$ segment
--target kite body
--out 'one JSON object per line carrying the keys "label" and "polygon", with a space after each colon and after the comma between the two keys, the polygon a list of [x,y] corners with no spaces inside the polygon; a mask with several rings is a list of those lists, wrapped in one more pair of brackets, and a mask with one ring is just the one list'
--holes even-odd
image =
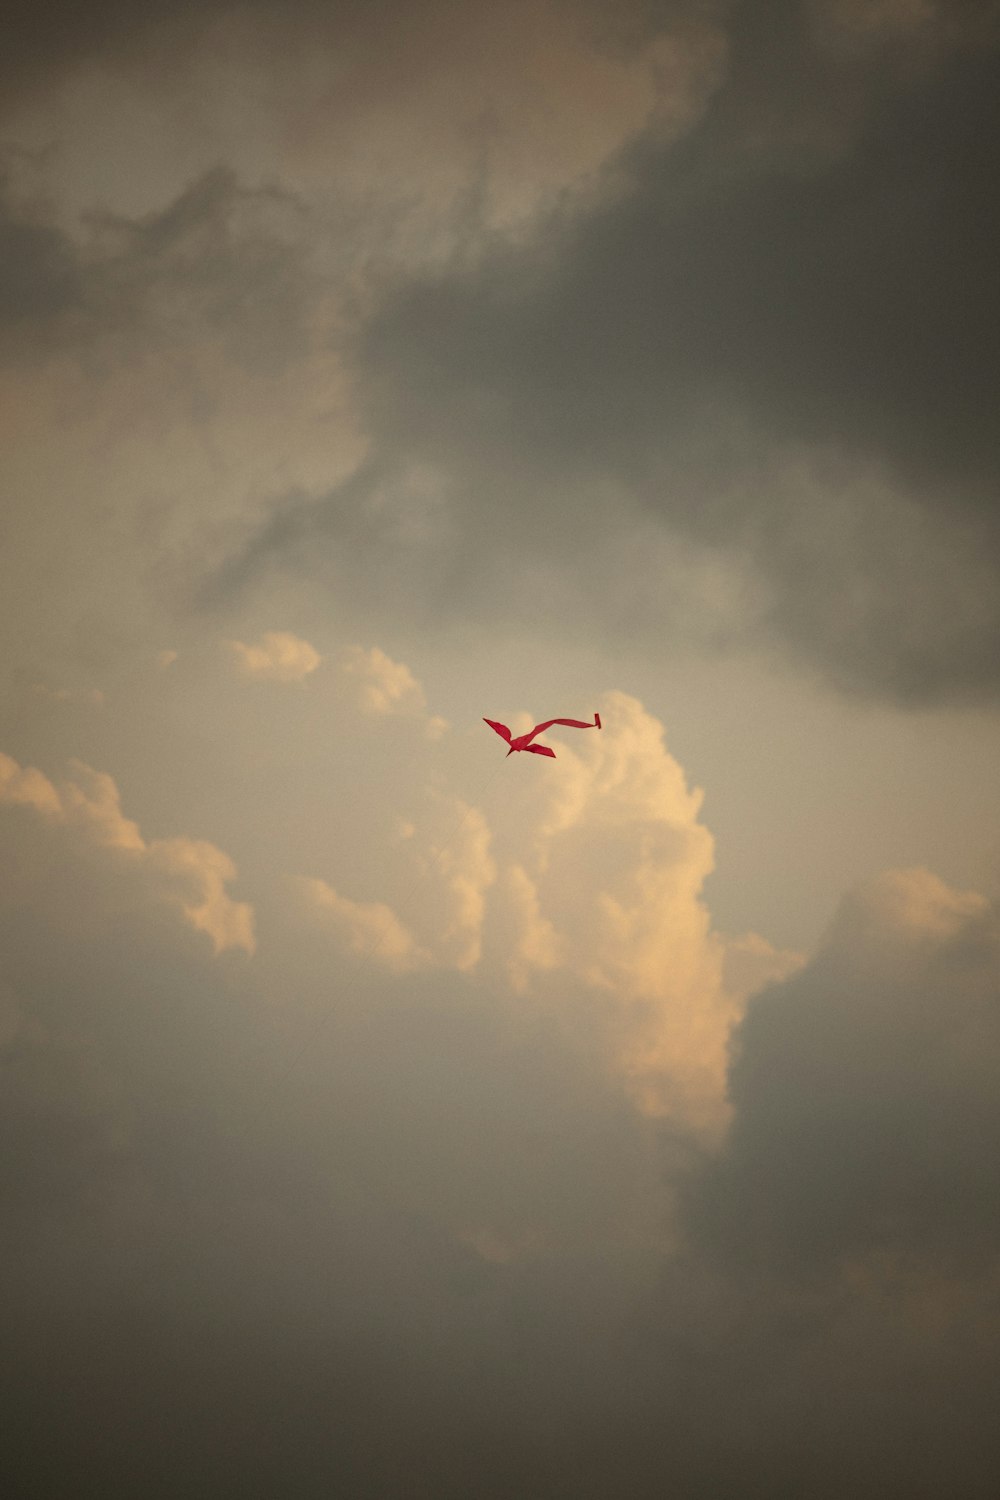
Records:
{"label": "kite body", "polygon": [[582,721],[566,718],[558,718],[542,722],[527,734],[512,737],[510,729],[504,724],[484,718],[485,722],[509,745],[508,754],[525,751],[549,757],[555,758],[555,751],[546,746],[532,743],[537,735],[555,725],[582,728],[595,727],[601,729],[600,715],[596,711],[594,721]]}

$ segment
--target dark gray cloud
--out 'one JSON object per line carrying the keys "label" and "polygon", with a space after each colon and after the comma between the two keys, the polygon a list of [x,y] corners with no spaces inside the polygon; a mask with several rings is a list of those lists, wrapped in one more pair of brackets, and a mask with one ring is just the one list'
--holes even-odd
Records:
{"label": "dark gray cloud", "polygon": [[292,195],[277,188],[251,190],[241,186],[231,171],[222,166],[204,175],[166,209],[136,222],[105,216],[92,221],[99,252],[93,258],[88,284],[94,336],[119,328],[144,338],[144,352],[162,345],[189,345],[204,332],[221,335],[231,359],[251,370],[278,372],[309,347],[307,327],[315,303],[316,285],[302,246],[309,233],[309,212]]}
{"label": "dark gray cloud", "polygon": [[75,253],[63,235],[50,225],[24,213],[18,213],[8,201],[3,177],[0,173],[0,326],[4,330],[6,353],[18,349],[25,343],[44,346],[51,334],[53,319],[80,305],[82,297],[82,277]]}
{"label": "dark gray cloud", "polygon": [[[151,0],[139,8],[123,0],[56,0],[42,11],[25,0],[11,0],[4,57],[0,62],[0,114],[46,94],[80,68],[124,69],[160,81],[187,68],[208,36],[210,46],[219,44],[218,25],[232,20],[235,32],[223,44],[244,43],[269,51],[303,39],[314,47],[345,42],[359,43],[367,65],[385,55],[387,31],[405,32],[412,47],[411,64],[416,69],[432,68],[449,46],[449,30],[459,30],[464,8],[452,0],[384,0],[375,8],[359,0],[171,0]],[[610,46],[626,49],[664,20],[713,18],[731,7],[731,0],[673,0],[651,6],[641,0],[609,10],[600,0],[566,0],[564,7]],[[396,87],[406,87],[410,80],[396,77]]]}
{"label": "dark gray cloud", "polygon": [[[293,195],[276,188],[245,189],[228,168],[219,167],[203,175],[166,208],[135,220],[98,212],[88,217],[82,238],[76,240],[0,192],[0,320],[8,332],[4,351],[8,359],[26,359],[61,350],[94,360],[91,373],[167,351],[190,351],[206,334],[222,338],[230,359],[252,371],[280,372],[308,347],[317,286],[303,247],[309,228],[309,212]],[[197,382],[192,375],[192,399],[197,399]]]}
{"label": "dark gray cloud", "polygon": [[[989,1276],[901,1278],[782,1280],[772,1259],[765,1272],[716,1272],[676,1259],[653,1285],[620,1254],[567,1246],[501,1266],[483,1262],[430,1208],[414,1211],[405,1184],[437,1172],[449,1198],[451,1169],[467,1157],[489,1198],[517,1192],[529,1160],[505,1142],[487,1173],[495,1127],[467,1091],[455,1115],[420,1079],[435,1044],[461,1037],[466,1074],[488,1062],[525,1105],[509,1050],[488,1041],[480,1018],[453,1027],[471,996],[434,999],[407,991],[404,1007],[366,991],[365,1008],[375,1007],[374,1047],[342,1028],[272,1100],[264,1126],[217,1094],[218,1064],[187,1077],[151,1063],[171,1033],[185,1034],[192,1059],[219,1025],[215,987],[200,981],[201,1006],[164,1025],[186,984],[179,972],[140,1017],[151,1038],[132,1100],[132,1132],[112,1174],[106,1153],[81,1170],[88,1133],[36,1132],[33,1213],[11,1203],[5,1216],[4,1287],[15,1299],[4,1314],[4,1404],[11,1426],[2,1466],[16,1493],[44,1495],[75,1485],[105,1494],[167,1494],[328,1494],[331,1483],[372,1498],[403,1489],[415,1496],[565,1497],[684,1496],[937,1496],[984,1497],[996,1468],[996,1284]],[[595,1116],[580,1115],[567,1142],[598,1203],[610,1188],[595,1168]],[[741,1091],[737,1107],[753,1114],[784,1076]],[[339,1052],[371,1089],[367,1108],[334,1059]],[[99,962],[75,992],[88,1020],[87,990],[111,978]],[[402,1101],[363,1065],[379,1061],[409,1093]],[[59,1104],[49,1091],[33,1104],[37,1120],[50,1122]],[[539,1136],[533,1151],[544,1161],[553,1139]],[[437,1077],[456,1098],[452,1068]],[[560,1197],[568,1183],[555,1174],[549,1188]]]}
{"label": "dark gray cloud", "polygon": [[736,1117],[724,1155],[698,1183],[697,1211],[707,1239],[729,1258],[798,1272],[875,1254],[958,1266],[995,1263],[1000,1236],[994,1169],[1000,1134],[995,1068],[1000,1049],[1000,931],[997,910],[984,902],[956,903],[931,877],[918,873],[883,880],[846,900],[826,942],[802,973],[757,997],[736,1035],[730,1087]]}
{"label": "dark gray cloud", "polygon": [[139,8],[129,5],[126,0],[58,0],[41,10],[26,0],[14,0],[8,11],[7,39],[0,71],[0,109],[19,104],[58,81],[71,69],[94,59],[121,61],[131,54],[131,62],[178,61],[170,46],[176,23],[190,23],[238,8],[231,0],[213,0],[208,4],[196,4],[191,0],[153,0]]}
{"label": "dark gray cloud", "polygon": [[[729,69],[699,124],[667,149],[654,136],[629,147],[616,194],[588,213],[558,202],[521,243],[479,253],[495,232],[475,183],[447,209],[457,266],[415,280],[400,257],[390,267],[347,214],[316,213],[295,193],[243,186],[225,165],[195,181],[174,203],[139,218],[94,218],[76,246],[37,217],[7,213],[0,235],[6,267],[3,315],[19,324],[14,348],[93,345],[104,333],[133,335],[96,363],[193,345],[207,332],[238,362],[276,377],[325,337],[351,358],[357,423],[370,437],[370,461],[356,478],[326,497],[276,496],[274,515],[205,592],[216,599],[270,565],[303,567],[358,604],[426,624],[493,620],[555,600],[551,622],[662,648],[666,638],[778,651],[846,691],[909,703],[994,700],[999,659],[996,405],[1000,387],[995,276],[998,62],[996,5],[862,7],[787,3],[652,7],[607,30],[608,47],[628,47],[659,27],[710,21],[726,28]],[[86,41],[79,7],[67,19],[79,55],[113,55],[132,27],[118,7],[97,8]],[[730,570],[724,601],[685,597],[688,547]],[[272,46],[286,23],[300,42],[314,23],[307,5],[285,22],[264,6],[244,12],[244,33]],[[322,21],[323,46],[341,30],[367,68],[377,52],[360,11],[348,5]],[[448,25],[433,6],[418,29],[420,69],[429,70]],[[598,585],[627,571],[631,537],[644,569],[625,589]],[[191,370],[191,411],[210,417],[213,394]],[[389,66],[368,79],[376,93],[395,87]],[[600,36],[600,6],[579,12]],[[467,38],[444,66],[461,69]],[[337,316],[317,311],[332,292]]]}
{"label": "dark gray cloud", "polygon": [[[778,58],[780,30],[762,41],[750,5],[736,28],[734,72],[701,127],[669,152],[637,151],[632,192],[576,225],[554,222],[540,249],[500,252],[475,270],[404,288],[385,304],[360,337],[356,370],[374,455],[369,470],[325,501],[291,504],[234,569],[235,575],[296,549],[343,587],[338,563],[364,537],[359,576],[396,596],[463,614],[529,606],[518,575],[549,567],[574,630],[596,604],[589,587],[601,545],[645,516],[746,569],[759,584],[755,605],[729,637],[771,642],[846,690],[917,703],[995,697],[1000,650],[997,510],[998,303],[992,261],[999,228],[995,195],[1000,67],[993,47],[942,47],[913,75],[869,62],[856,89],[859,118],[817,143],[796,88],[765,92],[785,113],[751,151],[755,58]],[[447,523],[427,554],[396,549],[376,494],[406,513],[408,474],[421,465],[438,476]],[[675,625],[656,594],[645,600],[645,634]],[[791,44],[783,66],[794,80],[805,52]],[[833,72],[843,86],[859,78],[842,65]]]}

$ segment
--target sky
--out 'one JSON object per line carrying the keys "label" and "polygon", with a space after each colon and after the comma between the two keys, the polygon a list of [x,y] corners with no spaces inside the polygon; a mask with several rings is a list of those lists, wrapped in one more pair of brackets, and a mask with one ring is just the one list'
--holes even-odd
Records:
{"label": "sky", "polygon": [[[0,56],[0,1254],[5,1494],[379,1500],[753,1500],[986,1500],[998,1490],[1000,1371],[1000,423],[999,237],[1000,7],[991,0],[286,0],[57,0],[15,4]],[[556,757],[511,756],[486,725],[598,713],[602,729],[548,731]]]}

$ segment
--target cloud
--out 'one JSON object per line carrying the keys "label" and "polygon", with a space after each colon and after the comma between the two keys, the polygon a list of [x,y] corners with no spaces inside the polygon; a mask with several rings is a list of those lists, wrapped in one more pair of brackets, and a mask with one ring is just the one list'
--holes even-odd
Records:
{"label": "cloud", "polygon": [[252,955],[256,946],[253,911],[248,903],[234,901],[225,887],[237,876],[236,867],[230,857],[208,841],[184,838],[154,840],[146,849],[151,866],[164,871],[181,889],[178,899],[184,914],[193,927],[209,936],[216,954],[231,948],[241,948]]}
{"label": "cloud", "polygon": [[358,701],[363,712],[372,715],[412,717],[423,719],[426,739],[438,741],[448,730],[448,722],[441,716],[428,714],[426,696],[423,688],[407,665],[393,660],[377,646],[370,647],[353,646],[343,649],[340,659],[342,673],[355,687]]}
{"label": "cloud", "polygon": [[394,661],[376,646],[366,649],[357,645],[344,650],[341,657],[342,671],[357,683],[361,705],[366,712],[374,714],[403,714],[423,711],[427,705],[422,687],[405,664]]}
{"label": "cloud", "polygon": [[131,52],[141,58],[143,40],[150,31],[155,34],[172,20],[183,21],[190,12],[183,0],[155,0],[140,16],[120,0],[100,0],[83,11],[71,1],[59,0],[43,22],[27,5],[18,5],[11,31],[12,44],[2,69],[0,98],[7,107],[18,102],[22,97],[59,79],[66,71],[96,55],[119,56]]}
{"label": "cloud", "polygon": [[50,817],[58,817],[62,812],[62,802],[56,789],[40,771],[32,767],[21,767],[10,756],[2,755],[0,759],[0,796],[5,804],[28,806]]}
{"label": "cloud", "polygon": [[[279,497],[280,524],[261,526],[228,576],[246,581],[288,568],[355,597],[375,589],[403,622],[425,614],[491,626],[523,618],[573,639],[595,631],[653,653],[675,642],[776,655],[848,693],[911,704],[993,701],[996,691],[998,534],[991,500],[1000,463],[989,394],[998,383],[986,267],[994,244],[996,53],[987,45],[942,45],[905,81],[864,72],[859,118],[842,127],[835,116],[846,78],[799,19],[793,42],[805,65],[791,66],[764,7],[744,6],[730,80],[682,149],[638,151],[629,193],[552,229],[543,243],[409,281],[376,307],[360,336],[356,395],[370,439],[367,457],[351,478],[303,501]],[[437,475],[434,533],[423,545],[400,534],[416,473]],[[777,113],[749,155],[746,132],[765,104]],[[694,589],[679,558],[691,556],[703,579]],[[809,63],[830,85],[814,92]],[[817,107],[819,135],[803,124]]]}
{"label": "cloud", "polygon": [[[0,1253],[6,1379],[0,1484],[9,1493],[204,1494],[571,1500],[983,1496],[998,1470],[997,904],[917,870],[895,871],[848,895],[817,953],[799,955],[712,923],[713,838],[678,745],[698,746],[691,703],[670,733],[632,691],[564,705],[606,729],[556,734],[557,761],[503,756],[430,714],[429,697],[460,725],[484,675],[540,711],[611,663],[640,695],[676,693],[675,651],[710,648],[685,680],[705,702],[718,653],[766,652],[844,691],[908,704],[991,698],[996,684],[995,361],[989,345],[995,254],[995,6],[896,0],[655,0],[655,4],[187,4],[56,4],[16,13],[0,57],[6,183],[0,220],[5,575],[0,590],[19,727],[0,766]],[[775,705],[815,740],[814,696],[752,698],[752,671],[729,711],[733,806],[754,809],[740,836],[778,870],[799,808],[823,838],[824,774],[790,812],[759,767],[762,724]],[[227,668],[328,689],[282,695],[222,691],[218,639],[237,638]],[[30,684],[106,683],[105,713],[54,712]],[[165,639],[180,660],[155,671]]]}
{"label": "cloud", "polygon": [[[7,131],[26,149],[48,136],[50,174],[71,201],[86,192],[116,209],[175,194],[179,167],[192,179],[225,159],[250,181],[281,179],[316,200],[328,202],[347,240],[357,235],[358,208],[379,233],[370,247],[378,259],[401,251],[425,260],[467,249],[482,231],[516,233],[559,200],[590,196],[628,142],[650,129],[667,139],[683,133],[718,83],[724,63],[724,41],[710,13],[687,7],[652,18],[630,3],[612,18],[583,5],[509,0],[498,6],[421,3],[389,6],[386,25],[350,2],[323,8],[302,0],[283,7],[253,5],[213,7],[196,17],[186,7],[167,5],[143,19],[110,13],[59,67],[55,50],[47,85],[24,91],[7,114]],[[113,118],[130,122],[134,133],[115,136],[107,126]]]}
{"label": "cloud", "polygon": [[[85,846],[106,852],[114,862],[106,867],[108,877],[137,879],[150,900],[177,908],[191,926],[207,935],[216,954],[235,947],[253,954],[255,943],[253,911],[247,903],[234,901],[225,888],[238,873],[230,857],[207,841],[179,838],[145,840],[135,822],[123,815],[118,789],[112,777],[76,761],[71,762],[72,777],[57,786],[35,767],[21,767],[14,759],[0,753],[0,806],[31,808],[47,825],[81,835]],[[25,857],[25,871],[30,867],[34,857]]]}
{"label": "cloud", "polygon": [[409,972],[426,964],[430,957],[420,949],[413,937],[389,907],[380,902],[360,903],[341,895],[322,879],[304,878],[301,882],[302,893],[307,903],[331,922],[348,952],[363,956],[398,974]]}
{"label": "cloud", "polygon": [[0,292],[0,324],[5,331],[8,356],[18,349],[24,336],[39,340],[43,345],[59,316],[78,307],[82,296],[81,277],[72,246],[57,228],[45,222],[44,217],[12,202],[0,158],[0,264],[3,268],[3,288]]}
{"label": "cloud", "polygon": [[105,703],[105,695],[100,689],[92,688],[88,689],[80,688],[75,689],[67,688],[53,689],[42,683],[34,684],[33,690],[38,696],[52,702],[78,704],[82,704],[99,707]]}
{"label": "cloud", "polygon": [[[718,1121],[722,1108],[728,1031],[748,991],[723,978],[729,941],[715,932],[701,890],[714,865],[714,841],[699,817],[702,792],[688,787],[682,768],[665,747],[663,726],[633,696],[611,691],[599,704],[604,730],[559,745],[557,774],[540,779],[521,827],[516,854],[506,871],[508,904],[494,954],[515,983],[532,988],[532,976],[582,984],[611,998],[615,1014],[611,1044],[644,1107],[711,1129]],[[761,967],[753,980],[772,977],[791,961],[760,938],[743,937],[735,945],[759,944]]]}
{"label": "cloud", "polygon": [[[304,570],[357,606],[409,625],[431,613],[454,624],[530,618],[575,640],[588,631],[653,652],[668,642],[779,654],[847,692],[912,703],[991,699],[995,691],[997,537],[990,502],[998,464],[989,392],[997,380],[988,313],[996,62],[990,6],[789,4],[627,10],[614,22],[585,6],[417,7],[374,48],[366,16],[349,5],[325,21],[308,5],[281,17],[257,10],[204,22],[166,6],[159,20],[200,67],[135,85],[139,24],[112,9],[36,108],[61,140],[46,156],[37,119],[10,160],[63,162],[45,189],[9,191],[9,286],[42,276],[14,300],[25,312],[20,365],[71,403],[95,402],[94,381],[73,385],[67,353],[101,369],[102,410],[129,408],[107,440],[121,456],[140,422],[155,426],[186,497],[205,490],[205,505],[169,502],[172,587],[187,590],[202,569],[215,602],[264,573]],[[107,90],[132,90],[153,116],[146,129],[106,129]],[[162,159],[109,161],[108,140],[123,151],[163,141]],[[214,98],[217,112],[173,107],[175,87]],[[45,214],[74,190],[88,195],[58,228]],[[135,506],[133,479],[152,465],[147,449],[121,484]],[[107,162],[107,182],[86,184],[85,160]],[[204,474],[204,427],[224,475]],[[113,202],[122,184],[143,184],[144,201]],[[306,78],[297,48],[331,61]],[[627,597],[599,582],[626,572]],[[198,119],[194,146],[178,123]],[[91,55],[109,63],[98,86]]]}
{"label": "cloud", "polygon": [[491,852],[492,833],[478,808],[433,791],[424,797],[425,807],[420,822],[402,824],[396,842],[403,846],[405,879],[400,904],[414,912],[409,926],[385,902],[359,902],[343,895],[321,879],[309,878],[300,884],[308,904],[333,919],[332,930],[347,951],[368,956],[374,964],[399,972],[431,966],[467,973],[480,963],[487,906],[486,894],[497,875]]}
{"label": "cloud", "polygon": [[634,697],[614,691],[600,700],[604,729],[574,748],[565,735],[553,774],[528,772],[513,815],[503,806],[490,818],[474,804],[431,793],[404,828],[392,855],[401,872],[399,903],[361,902],[314,877],[302,887],[310,904],[321,910],[340,946],[396,973],[427,966],[471,972],[540,1004],[561,1006],[567,994],[586,991],[605,1018],[600,1023],[611,1063],[626,1076],[645,1108],[711,1132],[724,1117],[728,1033],[750,989],[785,974],[802,960],[751,934],[730,940],[714,932],[701,889],[714,864],[712,836],[699,820],[701,792],[689,790],[681,767],[663,746],[663,727]]}
{"label": "cloud", "polygon": [[[244,1488],[292,1473],[306,1496],[328,1493],[332,1473],[353,1495],[391,1492],[401,1472],[417,1497],[469,1494],[489,1457],[493,1494],[696,1496],[947,1493],[972,1500],[993,1468],[997,1330],[995,1155],[997,951],[995,906],[973,893],[952,890],[924,870],[888,873],[846,898],[819,953],[798,973],[752,999],[740,1029],[732,1076],[733,1121],[727,1137],[685,1129],[678,1109],[650,1120],[607,1066],[604,1046],[621,1003],[642,993],[655,1008],[661,965],[654,930],[697,933],[698,872],[709,861],[697,794],[665,749],[659,724],[628,695],[607,695],[599,707],[611,730],[559,740],[559,761],[534,768],[561,774],[509,786],[492,831],[476,809],[468,849],[449,842],[453,800],[427,804],[408,846],[436,812],[434,849],[475,870],[485,837],[499,877],[486,894],[532,889],[511,922],[552,924],[518,994],[491,953],[487,908],[476,970],[410,965],[421,908],[407,934],[388,906],[342,898],[320,879],[299,890],[366,962],[343,965],[333,944],[310,948],[269,903],[258,954],[229,975],[175,923],[149,927],[150,891],[132,911],[118,901],[106,936],[73,932],[58,896],[59,881],[79,909],[97,872],[125,860],[124,882],[105,896],[134,894],[148,844],[122,814],[111,779],[76,771],[77,798],[33,769],[1,761],[5,850],[20,882],[39,876],[39,900],[25,903],[25,886],[0,890],[3,1173],[8,1350],[17,1357],[9,1411],[17,1418],[3,1462],[10,1473],[94,1483],[103,1494],[125,1493],[151,1455],[171,1488],[212,1462],[217,1428],[206,1438],[192,1411],[241,1434],[224,1470]],[[614,923],[577,954],[568,940],[583,934],[609,890],[639,937],[632,969],[616,947]],[[19,818],[35,850],[46,826],[60,841],[44,870],[12,843]],[[735,963],[769,962],[762,939],[735,944]],[[56,1418],[43,1453],[32,1435],[39,1405]],[[559,908],[560,869],[579,866],[578,884]],[[336,1394],[337,1433],[312,1419]],[[101,864],[88,868],[73,852],[71,833]],[[158,1354],[137,1363],[133,1330]]]}
{"label": "cloud", "polygon": [[247,676],[268,680],[299,683],[316,670],[322,659],[320,655],[310,643],[288,632],[272,632],[264,632],[258,644],[249,645],[237,640],[227,643],[242,673]]}
{"label": "cloud", "polygon": [[879,1256],[918,1264],[966,1267],[989,1262],[1000,1238],[992,1171],[1000,1141],[996,1078],[1000,1047],[1000,913],[977,893],[955,891],[924,869],[887,872],[846,896],[822,946],[801,971],[757,995],[737,1030],[729,1084],[734,1112],[726,1149],[698,1186],[694,1205],[707,1242],[720,1252],[757,1265],[803,1270],[870,1262]]}

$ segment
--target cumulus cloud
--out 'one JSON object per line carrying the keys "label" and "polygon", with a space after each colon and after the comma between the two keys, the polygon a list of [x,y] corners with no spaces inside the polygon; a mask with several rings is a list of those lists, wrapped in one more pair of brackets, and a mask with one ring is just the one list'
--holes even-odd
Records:
{"label": "cumulus cloud", "polygon": [[749,990],[786,972],[801,960],[752,933],[731,941],[714,932],[701,890],[714,862],[713,839],[699,819],[701,792],[689,788],[682,769],[663,744],[663,726],[633,697],[614,691],[600,701],[604,729],[577,749],[560,743],[557,774],[536,773],[522,791],[513,818],[503,806],[489,818],[477,806],[431,796],[423,812],[406,824],[393,856],[404,869],[399,910],[380,902],[362,903],[314,878],[305,887],[310,902],[330,919],[330,929],[344,947],[396,972],[428,965],[472,971],[545,1004],[545,995],[580,987],[605,998],[612,1008],[606,1043],[646,1108],[710,1129],[723,1117],[728,1032]]}
{"label": "cumulus cloud", "polygon": [[81,834],[86,844],[120,857],[114,868],[120,873],[132,870],[152,900],[177,907],[191,926],[207,935],[216,954],[235,947],[253,954],[255,943],[253,910],[247,903],[233,900],[226,888],[236,877],[236,868],[229,856],[207,841],[179,838],[145,840],[135,822],[124,815],[114,778],[76,761],[71,762],[71,777],[57,785],[36,768],[20,766],[13,758],[0,753],[0,805],[29,807],[47,824]]}
{"label": "cumulus cloud", "polygon": [[[663,726],[634,697],[615,691],[602,698],[602,732],[559,749],[559,773],[538,786],[506,879],[511,904],[501,919],[503,938],[495,950],[514,982],[531,986],[531,974],[563,977],[613,997],[620,1029],[616,1044],[621,1064],[646,1108],[706,1125],[716,1123],[722,1106],[728,1032],[747,991],[725,983],[727,940],[713,930],[702,887],[714,864],[714,840],[699,818],[702,792],[689,788],[682,768],[665,747]],[[755,980],[778,973],[790,960],[761,939],[748,939],[760,944],[761,966]]]}
{"label": "cumulus cloud", "polygon": [[319,667],[322,657],[311,644],[289,632],[264,632],[258,643],[249,645],[237,640],[231,641],[228,646],[240,670],[246,676],[282,682],[301,682]]}

